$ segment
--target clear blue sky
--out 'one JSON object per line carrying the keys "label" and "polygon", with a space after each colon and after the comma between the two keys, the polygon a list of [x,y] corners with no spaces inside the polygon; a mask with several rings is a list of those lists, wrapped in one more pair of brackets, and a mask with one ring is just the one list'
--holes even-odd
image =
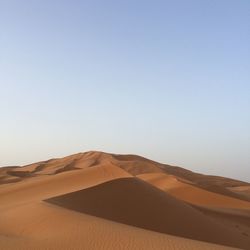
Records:
{"label": "clear blue sky", "polygon": [[250,0],[191,0],[153,1],[139,0],[121,1],[113,0],[65,1],[61,0],[27,1],[0,0],[0,165],[20,165],[88,150],[100,150],[110,152],[139,154],[158,161],[181,166],[189,169],[206,173],[229,176],[250,181]]}

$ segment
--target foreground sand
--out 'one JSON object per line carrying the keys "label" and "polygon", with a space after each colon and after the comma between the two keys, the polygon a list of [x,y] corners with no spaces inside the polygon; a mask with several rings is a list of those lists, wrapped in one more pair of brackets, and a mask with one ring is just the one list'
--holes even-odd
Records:
{"label": "foreground sand", "polygon": [[[232,249],[228,245],[238,245],[243,249],[248,249],[249,238],[247,234],[249,228],[247,224],[243,227],[249,212],[249,202],[215,193],[215,199],[209,196],[207,203],[198,195],[196,199],[188,200],[190,205],[183,202],[186,196],[180,194],[185,192],[186,185],[196,188],[206,196],[208,191],[184,182],[179,181],[178,185],[185,184],[182,192],[168,193],[165,198],[164,192],[168,192],[168,188],[161,188],[169,185],[169,190],[174,190],[170,180],[160,181],[161,185],[157,186],[157,182],[153,183],[158,189],[145,183],[136,188],[130,182],[138,181],[133,175],[137,175],[142,179],[152,183],[152,175],[145,178],[145,174],[162,173],[162,169],[150,161],[141,158],[128,156],[126,160],[97,152],[89,152],[43,163],[34,164],[21,168],[14,168],[10,171],[25,171],[25,177],[15,172],[14,175],[3,173],[4,184],[0,185],[0,249],[150,249]],[[244,216],[242,224],[235,228],[233,219],[225,222],[216,219],[216,209],[237,209],[238,216]],[[72,200],[72,193],[80,190],[81,194],[74,203],[63,200],[61,204],[52,204],[46,201],[48,199],[52,200],[66,195]],[[142,217],[143,211],[148,216],[150,212],[150,208],[147,197],[153,197],[154,203],[166,204],[166,209],[156,206],[152,206],[158,214],[152,214],[147,221]],[[106,196],[105,200],[106,208],[94,205],[89,199],[94,197],[100,199],[104,192]],[[115,218],[115,212],[120,216],[128,215],[126,207],[130,207],[130,221],[120,221]],[[157,226],[153,228],[154,218],[158,218],[160,223],[164,230],[157,230]],[[119,200],[118,204],[122,204],[121,209],[113,208],[111,202]],[[89,211],[80,211],[84,204],[88,204]],[[190,224],[203,226],[197,231]],[[167,213],[171,218],[168,225],[163,221],[167,219]],[[190,218],[180,217],[188,211]],[[126,196],[121,192],[128,191],[127,187],[132,188]],[[138,192],[139,196],[133,190],[138,190],[142,186],[142,191]],[[198,205],[204,205],[198,209],[191,205]],[[222,199],[230,199],[229,203]],[[75,203],[74,207],[66,207]],[[234,217],[229,212],[229,218]],[[127,204],[128,199],[132,204]],[[209,210],[199,211],[205,208]],[[217,242],[221,245],[211,243]],[[115,186],[110,187],[110,183]],[[152,195],[148,196],[149,191]],[[106,198],[110,195],[111,199]]]}
{"label": "foreground sand", "polygon": [[[14,209],[3,215],[1,215],[3,219],[1,225],[0,249],[108,249],[160,249],[174,249],[178,250],[195,249],[231,249],[229,248],[215,245],[168,235],[153,232],[122,224],[121,224],[91,216],[43,203],[38,203],[30,205],[24,206]],[[19,216],[21,212],[24,216]]]}

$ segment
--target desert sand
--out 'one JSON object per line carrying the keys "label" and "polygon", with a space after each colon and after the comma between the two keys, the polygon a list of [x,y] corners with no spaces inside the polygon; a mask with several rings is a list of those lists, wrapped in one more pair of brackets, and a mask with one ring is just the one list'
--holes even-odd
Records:
{"label": "desert sand", "polygon": [[81,153],[58,159],[53,159],[20,167],[15,167],[0,168],[0,249],[169,249],[178,250],[195,249],[250,249],[250,207],[249,196],[250,184],[235,180],[198,174],[184,169],[155,162],[139,156],[131,155],[117,155],[91,151],[92,152]]}

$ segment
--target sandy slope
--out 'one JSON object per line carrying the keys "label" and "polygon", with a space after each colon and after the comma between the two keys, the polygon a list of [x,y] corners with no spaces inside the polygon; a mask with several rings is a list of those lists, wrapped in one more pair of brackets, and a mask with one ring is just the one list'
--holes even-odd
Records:
{"label": "sandy slope", "polygon": [[24,204],[29,203],[35,201],[40,201],[47,198],[66,193],[78,190],[84,188],[92,186],[112,179],[124,177],[129,177],[130,175],[121,169],[111,164],[107,165],[100,165],[80,170],[70,171],[65,172],[55,175],[48,175],[35,177],[24,180],[20,182],[7,184],[0,186],[0,193],[1,201],[0,212],[1,208],[19,204]]}
{"label": "sandy slope", "polygon": [[113,222],[100,219],[87,215],[74,212],[49,205],[41,200],[63,193],[89,187],[110,179],[129,176],[128,174],[110,164],[109,166],[98,166],[79,171],[71,171],[52,176],[37,177],[20,183],[3,185],[0,189],[1,202],[0,205],[0,249],[106,249],[166,249],[166,245],[171,249],[181,250],[182,249],[226,249],[226,247],[218,246],[157,233]]}
{"label": "sandy slope", "polygon": [[244,192],[235,192],[230,188],[235,188],[242,186],[250,187],[248,183],[216,176],[209,176],[192,172],[183,168],[163,164],[135,155],[124,155],[110,154],[102,152],[91,151],[84,153],[80,153],[57,159],[52,159],[45,161],[36,163],[21,167],[15,167],[5,168],[2,172],[0,169],[0,184],[4,183],[21,181],[24,179],[31,178],[35,176],[48,175],[52,175],[68,171],[73,171],[78,169],[82,169],[102,164],[112,164],[124,170],[134,176],[146,173],[166,173],[177,177],[186,181],[192,182],[195,186],[217,193],[245,200],[250,201],[250,197],[245,195]]}
{"label": "sandy slope", "polygon": [[217,223],[204,215],[192,207],[182,202],[141,180],[134,178],[120,178],[89,188],[59,196],[47,200],[48,202],[70,209],[80,212],[131,225],[155,231],[184,237],[199,240],[236,247],[240,247],[245,248],[250,245],[250,241],[240,234],[229,229]]}
{"label": "sandy slope", "polygon": [[250,234],[250,203],[248,202],[205,190],[195,186],[192,184],[184,182],[175,176],[163,174],[151,173],[153,174],[146,174],[138,175],[138,177],[142,179],[179,199],[194,205],[200,211],[211,218],[233,230],[235,230],[239,233],[249,238]]}
{"label": "sandy slope", "polygon": [[65,209],[45,203],[34,202],[36,203],[25,205],[18,208],[14,208],[1,214],[0,235],[0,249],[18,249],[22,250],[47,249],[66,249],[64,250],[72,249],[76,250],[81,249],[92,250],[123,250],[127,249],[156,250],[162,250],[166,249],[175,250],[191,250],[196,249],[213,250],[226,250],[231,248],[200,242],[158,233],[121,224]]}
{"label": "sandy slope", "polygon": [[146,181],[166,192],[176,197],[177,198],[193,204],[205,206],[210,207],[222,207],[226,208],[228,207],[233,208],[246,209],[250,209],[250,202],[244,201],[223,195],[211,192],[200,188],[188,183],[183,182],[174,176],[161,173],[151,173],[149,174],[143,174],[136,176],[141,179]]}
{"label": "sandy slope", "polygon": [[242,196],[243,196],[249,199],[250,201],[250,185],[246,186],[245,185],[243,186],[231,187],[231,188],[229,187],[228,189],[233,192],[241,195]]}
{"label": "sandy slope", "polygon": [[[0,249],[105,249],[181,249],[229,249],[225,247],[211,244],[147,230],[136,227],[118,223],[110,220],[103,219],[57,206],[41,201],[43,200],[91,187],[98,188],[98,196],[101,186],[101,193],[108,190],[104,188],[107,181],[116,180],[122,178],[132,180],[133,175],[138,175],[147,173],[162,174],[167,172],[164,167],[169,167],[168,171],[176,171],[181,173],[178,179],[183,178],[183,184],[189,184],[194,175],[197,179],[199,175],[183,169],[176,169],[170,166],[157,163],[139,156],[129,155],[115,155],[91,151],[92,152],[81,153],[58,159],[53,159],[21,167],[0,168],[0,206]],[[187,205],[182,201],[169,202],[172,204],[168,210],[172,218],[179,219],[186,210]],[[176,230],[175,235],[196,238],[195,232],[188,232],[188,224],[194,226],[191,222],[183,224],[182,230],[190,235],[183,234],[178,231],[180,225],[172,222],[168,229]],[[222,192],[232,184],[231,187],[248,186],[247,184],[236,181],[230,182],[230,180],[217,178],[216,185],[220,187],[221,180]],[[244,241],[250,239],[245,234],[242,240],[236,231],[229,237],[225,238],[222,232],[218,242],[222,242],[224,238],[227,242],[236,241],[245,245]],[[227,223],[221,223],[221,215],[217,220],[210,222],[210,226],[205,227],[216,232],[219,227],[225,228],[225,232],[229,232],[231,227],[227,228]],[[126,197],[135,198],[134,203],[139,199],[134,196],[141,188],[133,188],[129,185],[132,190],[117,197],[121,204],[126,201]],[[217,214],[210,215],[211,211],[204,211],[188,206],[188,212],[197,219],[197,213],[205,220],[206,213],[216,219]],[[226,204],[231,208],[244,206],[239,200],[232,201]],[[155,204],[166,201],[158,197],[158,192],[154,191],[152,196]],[[170,179],[162,181],[161,185],[170,187],[174,183]],[[143,208],[134,213],[135,217],[132,222],[136,222]],[[210,196],[207,206],[214,205],[214,196]],[[150,219],[158,217],[158,211],[156,215],[149,215],[148,225],[150,226]],[[232,213],[228,212],[227,222],[231,223]],[[144,190],[142,195],[144,201],[152,195],[146,195]],[[115,187],[119,195],[125,189]],[[219,223],[218,227],[211,227],[214,222]],[[207,182],[202,174],[202,183]],[[120,211],[112,208],[112,213]],[[146,206],[153,207],[152,202]],[[209,183],[214,181],[209,177]],[[152,190],[150,185],[146,190]],[[123,210],[123,215],[129,214]],[[203,227],[208,222],[202,222]],[[198,188],[194,182],[192,186]],[[114,188],[107,193],[112,193]],[[187,174],[187,179],[183,173]]]}

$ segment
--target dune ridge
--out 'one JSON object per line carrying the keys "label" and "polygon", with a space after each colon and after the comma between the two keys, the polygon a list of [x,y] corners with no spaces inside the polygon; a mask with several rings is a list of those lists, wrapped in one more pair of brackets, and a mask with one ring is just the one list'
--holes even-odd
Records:
{"label": "dune ridge", "polygon": [[[65,157],[52,159],[19,167],[15,166],[0,168],[0,249],[79,249],[83,246],[87,249],[167,249],[173,250],[200,249],[228,249],[232,246],[248,250],[250,236],[249,213],[249,196],[250,184],[236,180],[220,177],[207,176],[177,167],[163,164],[135,155],[122,155],[93,151],[79,153]],[[98,200],[107,208],[101,209]],[[74,196],[78,197],[73,203]],[[102,246],[103,241],[108,242]],[[83,238],[82,232],[86,234]]]}
{"label": "dune ridge", "polygon": [[245,248],[250,245],[250,241],[241,235],[231,231],[227,228],[209,219],[193,208],[143,181],[136,178],[121,178],[112,180],[96,186],[60,196],[54,197],[45,201],[80,212],[108,219],[114,221],[155,231],[184,237],[204,241],[235,247],[240,247]]}

